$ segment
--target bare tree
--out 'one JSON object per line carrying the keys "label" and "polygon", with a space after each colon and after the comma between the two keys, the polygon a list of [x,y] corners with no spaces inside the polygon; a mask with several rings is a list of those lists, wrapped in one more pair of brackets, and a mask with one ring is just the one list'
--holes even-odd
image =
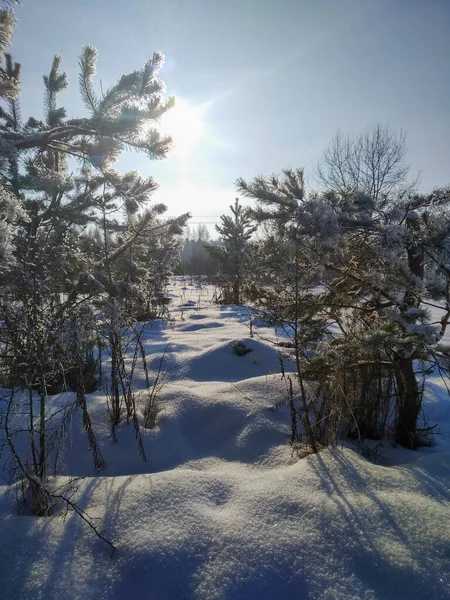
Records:
{"label": "bare tree", "polygon": [[338,131],[323,154],[317,169],[317,174],[319,181],[325,188],[341,192],[352,191],[356,190],[368,195],[376,202],[381,201],[403,191],[411,192],[417,184],[417,180],[409,181],[410,166],[406,163],[406,133],[402,130],[397,132],[388,127],[377,123],[373,129],[358,135],[344,135]]}

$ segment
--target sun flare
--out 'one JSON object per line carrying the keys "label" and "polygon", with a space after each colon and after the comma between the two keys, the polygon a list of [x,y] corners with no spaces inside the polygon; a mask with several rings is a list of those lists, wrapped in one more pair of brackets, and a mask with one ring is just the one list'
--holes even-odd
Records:
{"label": "sun flare", "polygon": [[173,138],[173,146],[172,155],[176,155],[184,160],[188,159],[192,152],[194,147],[204,132],[204,125],[202,112],[201,108],[192,106],[180,98],[176,98],[175,106],[164,115],[161,120],[161,130],[164,134],[169,135]]}

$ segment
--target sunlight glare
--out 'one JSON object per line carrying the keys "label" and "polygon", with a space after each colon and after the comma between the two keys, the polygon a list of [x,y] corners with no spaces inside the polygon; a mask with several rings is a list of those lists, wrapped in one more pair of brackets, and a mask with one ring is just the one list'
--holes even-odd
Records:
{"label": "sunlight glare", "polygon": [[201,108],[192,106],[177,96],[175,106],[171,109],[162,117],[160,131],[166,135],[172,136],[173,140],[173,148],[170,155],[176,155],[182,160],[187,160],[191,154],[194,147],[204,132],[204,125]]}

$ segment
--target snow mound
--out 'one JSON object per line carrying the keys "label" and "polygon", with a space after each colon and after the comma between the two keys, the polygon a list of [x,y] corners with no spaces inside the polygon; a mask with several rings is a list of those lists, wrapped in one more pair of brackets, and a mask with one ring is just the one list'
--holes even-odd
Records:
{"label": "snow mound", "polygon": [[131,477],[85,479],[77,493],[80,505],[94,515],[120,549],[113,557],[98,543],[94,542],[78,517],[72,515],[63,523],[61,519],[10,518],[3,529],[1,594],[7,599],[26,598],[117,599],[150,597],[188,600],[286,598],[336,599],[340,600],[429,598],[446,600],[450,591],[448,537],[449,533],[448,506],[423,493],[417,480],[409,471],[369,465],[349,450],[337,452],[327,452],[283,467],[262,469],[212,458],[165,472]]}
{"label": "snow mound", "polygon": [[244,356],[237,356],[233,350],[236,340],[226,342],[204,352],[192,359],[186,372],[186,377],[198,381],[237,381],[274,373],[279,371],[280,363],[278,353],[274,347],[252,338],[242,338],[243,343],[251,351]]}
{"label": "snow mound", "polygon": [[[416,599],[449,600],[450,594],[450,402],[437,378],[428,385],[424,412],[429,422],[438,419],[442,434],[434,447],[414,452],[385,449],[386,465],[373,465],[350,449],[328,450],[300,461],[289,445],[290,423],[286,380],[280,376],[278,348],[260,338],[248,338],[249,313],[243,306],[211,307],[212,289],[178,277],[168,290],[174,300],[172,318],[158,321],[145,328],[144,340],[152,382],[164,355],[163,369],[167,381],[158,393],[157,429],[140,431],[147,461],[139,456],[132,424],[125,421],[117,428],[117,442],[112,442],[106,414],[106,397],[101,391],[87,397],[101,450],[108,467],[95,477],[80,412],[74,416],[58,486],[70,475],[79,476],[73,498],[90,516],[100,531],[118,547],[115,555],[76,514],[46,518],[18,516],[12,497],[0,492],[0,598],[8,600],[56,599],[79,600],[120,600],[151,598],[173,600],[407,600]],[[142,415],[145,407],[144,373],[136,372],[138,414]],[[240,338],[251,351],[242,357],[233,353],[233,345]],[[262,321],[253,324],[275,340],[279,334]],[[66,393],[51,399],[55,411],[72,397]],[[286,373],[293,367],[286,359]]]}

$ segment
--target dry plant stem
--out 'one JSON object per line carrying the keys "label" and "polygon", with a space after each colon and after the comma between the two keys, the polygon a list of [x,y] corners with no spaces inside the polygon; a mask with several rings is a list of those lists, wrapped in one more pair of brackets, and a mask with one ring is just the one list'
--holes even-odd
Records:
{"label": "dry plant stem", "polygon": [[[57,493],[59,488],[52,492],[45,488],[39,480],[27,476],[30,483],[33,487],[39,488],[39,492],[44,496],[55,501],[63,501],[67,507],[71,509],[94,531],[95,535],[108,545],[111,549],[111,557],[116,550],[115,545],[105,537],[101,531],[95,526],[91,517],[65,494],[63,493]],[[55,502],[48,502],[47,506],[55,505]]]}
{"label": "dry plant stem", "polygon": [[106,538],[103,535],[96,527],[93,523],[91,519],[86,512],[79,507],[68,498],[63,495],[57,495],[49,494],[51,498],[59,499],[63,501],[78,514],[87,525],[93,530],[95,534],[111,548],[111,557],[116,550],[115,545]]}
{"label": "dry plant stem", "polygon": [[[135,346],[130,371],[127,372],[123,351],[123,340],[121,335],[116,330],[110,332],[109,339],[111,347],[111,392],[108,398],[108,409],[111,419],[111,429],[113,441],[117,441],[116,432],[116,427],[121,423],[121,418],[122,400],[125,404],[127,420],[131,417],[140,455],[143,461],[146,462],[146,456],[142,439],[136,407],[135,396],[133,390],[133,379],[139,352],[143,353],[145,358],[145,352],[141,341],[142,328],[140,332],[135,329],[133,331],[135,335],[134,340]],[[147,365],[145,361],[143,369],[147,370]],[[125,343],[125,350],[129,346]],[[122,394],[119,393],[121,388]]]}
{"label": "dry plant stem", "polygon": [[40,396],[39,402],[40,406],[39,444],[39,468],[38,473],[41,480],[45,480],[47,473],[46,431],[46,426],[45,411],[47,395],[45,377],[41,362],[39,370]]}
{"label": "dry plant stem", "polygon": [[12,388],[5,415],[4,424],[5,433],[7,442],[13,456],[23,476],[27,475],[26,474],[26,470],[18,454],[9,429],[9,422],[10,416],[14,401],[14,388]]}
{"label": "dry plant stem", "polygon": [[299,251],[297,242],[298,234],[296,234],[295,239],[295,303],[294,348],[297,374],[300,387],[303,407],[303,415],[302,419],[304,423],[309,442],[313,453],[317,453],[318,449],[312,428],[309,413],[308,406],[306,400],[306,391],[302,375],[302,371],[300,361],[299,335],[298,323],[300,314],[298,314],[299,308]]}
{"label": "dry plant stem", "polygon": [[167,344],[163,353],[160,360],[157,375],[155,379],[151,390],[150,391],[145,409],[144,416],[144,427],[151,429],[155,427],[156,409],[156,395],[158,390],[158,386],[161,378],[162,368],[169,344]]}
{"label": "dry plant stem", "polygon": [[[35,446],[34,441],[34,416],[33,395],[33,391],[30,384],[28,385],[29,405],[29,430],[30,434],[29,438],[33,463],[34,471],[36,474],[38,471],[38,463],[37,459]],[[14,393],[12,388],[11,394]]]}
{"label": "dry plant stem", "polygon": [[294,401],[293,388],[292,381],[291,377],[288,377],[289,387],[289,398],[291,417],[291,444],[294,444],[298,440],[297,423],[297,412]]}
{"label": "dry plant stem", "polygon": [[142,332],[144,327],[143,325],[141,329],[139,332],[136,328],[137,342],[141,355],[144,371],[147,388],[151,387],[150,386],[148,370],[148,367],[146,357],[145,349],[142,340]]}
{"label": "dry plant stem", "polygon": [[126,372],[125,362],[120,348],[120,364],[119,377],[122,388],[126,406],[127,414],[127,420],[130,416],[132,418],[135,435],[140,455],[143,461],[146,462],[146,456],[141,436],[139,422],[137,416],[135,397],[133,390],[133,378],[139,350],[139,335],[135,339],[135,346],[130,373]]}
{"label": "dry plant stem", "polygon": [[77,401],[82,409],[82,413],[83,425],[88,436],[89,442],[93,457],[94,466],[97,471],[104,469],[106,464],[97,443],[91,419],[88,410],[83,386],[82,384],[77,394]]}

